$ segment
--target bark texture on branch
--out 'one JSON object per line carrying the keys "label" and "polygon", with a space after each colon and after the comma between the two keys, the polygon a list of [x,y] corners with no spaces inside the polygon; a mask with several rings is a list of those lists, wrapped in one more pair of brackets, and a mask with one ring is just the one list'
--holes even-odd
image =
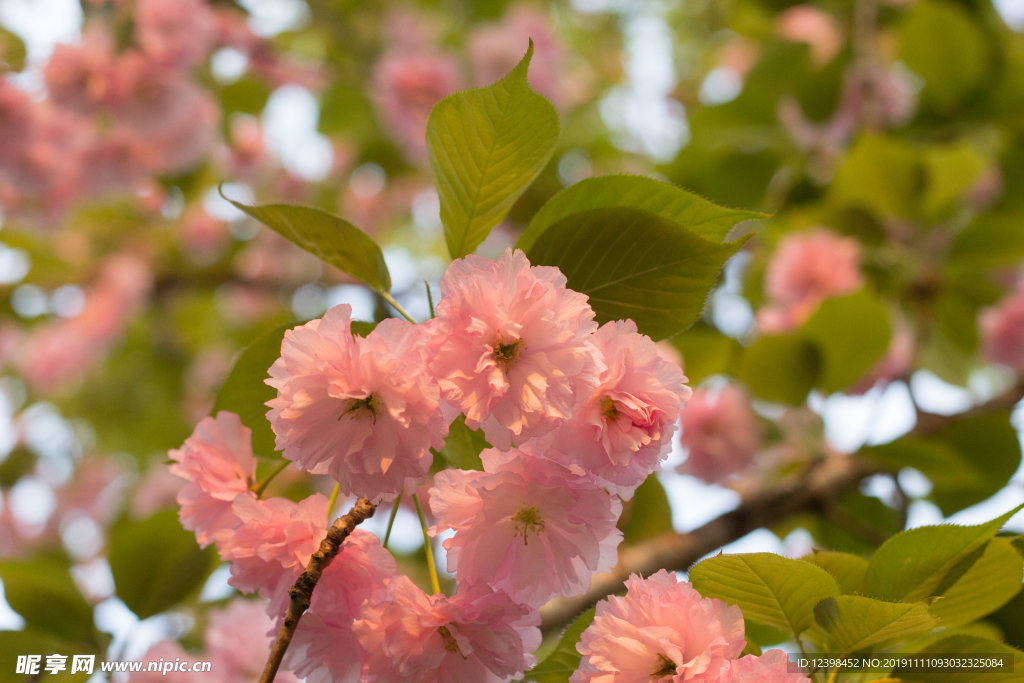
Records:
{"label": "bark texture on branch", "polygon": [[360,523],[373,516],[376,506],[366,499],[359,499],[349,512],[336,520],[321,543],[319,548],[311,557],[304,571],[289,590],[290,602],[286,615],[273,646],[266,666],[260,679],[260,683],[271,683],[275,677],[301,618],[310,605],[312,594],[323,572],[339,552],[344,541]]}
{"label": "bark texture on branch", "polygon": [[[611,573],[594,576],[588,592],[575,598],[556,598],[540,609],[544,633],[566,625],[580,613],[602,599],[620,590],[632,572],[647,576],[663,568],[672,571],[685,571],[701,557],[759,528],[774,525],[802,512],[827,512],[842,495],[856,488],[864,478],[883,471],[879,464],[857,455],[831,455],[811,464],[802,475],[746,496],[737,508],[688,533],[667,533],[632,546],[620,546],[618,563]],[[1011,408],[1024,397],[1024,385],[1017,385],[1000,395],[963,413],[949,416],[918,412],[916,425],[911,433],[920,436],[932,436],[942,431],[954,421]]]}

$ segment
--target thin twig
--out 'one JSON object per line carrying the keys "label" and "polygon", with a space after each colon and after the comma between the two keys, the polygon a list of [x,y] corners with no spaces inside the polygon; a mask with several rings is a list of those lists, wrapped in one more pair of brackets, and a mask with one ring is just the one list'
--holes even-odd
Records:
{"label": "thin twig", "polygon": [[412,323],[416,323],[416,320],[409,315],[400,304],[396,301],[392,295],[386,292],[382,292],[381,295],[391,306],[407,320]]}
{"label": "thin twig", "polygon": [[253,484],[250,489],[260,498],[267,487],[280,472],[282,472],[293,461],[282,458],[281,462],[276,465],[263,479]]}
{"label": "thin twig", "polygon": [[402,494],[400,493],[394,502],[389,518],[383,544],[383,548],[387,549],[391,533],[402,498]]}
{"label": "thin twig", "polygon": [[311,557],[305,569],[289,591],[291,601],[259,683],[272,683],[275,677],[301,618],[310,605],[312,594],[323,572],[341,549],[341,545],[359,524],[374,514],[376,506],[366,499],[361,497],[349,512],[336,520],[321,543],[319,548]]}
{"label": "thin twig", "polygon": [[421,525],[424,541],[424,546],[428,568],[433,590],[435,595],[440,594],[441,591],[434,559],[432,545],[424,515],[417,497],[414,492],[412,496],[417,514]]}

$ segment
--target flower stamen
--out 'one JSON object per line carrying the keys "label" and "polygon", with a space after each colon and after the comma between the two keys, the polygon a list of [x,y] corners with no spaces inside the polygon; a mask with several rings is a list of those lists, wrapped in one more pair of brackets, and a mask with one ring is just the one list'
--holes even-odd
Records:
{"label": "flower stamen", "polygon": [[521,338],[510,342],[498,341],[494,347],[494,355],[497,362],[507,374],[519,359],[523,344]]}
{"label": "flower stamen", "polygon": [[607,396],[605,396],[601,402],[601,408],[603,417],[606,422],[611,422],[617,419],[618,415],[618,411],[616,406],[614,400]]}
{"label": "flower stamen", "polygon": [[438,631],[442,638],[445,650],[451,653],[459,653],[464,659],[468,658],[462,654],[457,642],[452,635],[449,629],[445,625],[438,627]]}
{"label": "flower stamen", "polygon": [[675,675],[677,671],[677,664],[663,654],[659,654],[660,667],[651,673],[652,681],[662,678]]}
{"label": "flower stamen", "polygon": [[544,523],[537,509],[533,507],[523,507],[512,519],[514,523],[515,536],[522,535],[524,540],[524,545],[528,545],[528,538],[530,533],[536,534],[544,530]]}
{"label": "flower stamen", "polygon": [[347,415],[352,415],[353,419],[359,419],[368,415],[375,425],[379,402],[374,394],[371,394],[364,399],[351,399],[347,408],[338,418],[339,421]]}

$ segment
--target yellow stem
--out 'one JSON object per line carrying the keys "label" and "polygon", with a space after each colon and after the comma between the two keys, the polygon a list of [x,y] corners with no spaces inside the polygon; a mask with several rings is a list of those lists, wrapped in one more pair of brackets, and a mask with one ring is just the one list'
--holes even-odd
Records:
{"label": "yellow stem", "polygon": [[281,462],[277,465],[261,480],[253,484],[250,489],[260,498],[267,487],[279,473],[283,471],[292,461],[282,458]]}
{"label": "yellow stem", "polygon": [[386,550],[389,540],[392,529],[399,507],[403,495],[400,493],[394,502],[390,515],[383,544],[383,546]]}
{"label": "yellow stem", "polygon": [[426,521],[417,497],[414,493],[412,496],[422,529],[424,540],[427,562],[434,594],[440,594],[441,592],[433,555],[431,541],[428,533]]}
{"label": "yellow stem", "polygon": [[331,522],[331,514],[333,510],[339,494],[340,490],[340,482],[334,488],[329,500],[328,510],[327,517],[327,523],[329,528]]}
{"label": "yellow stem", "polygon": [[393,307],[407,320],[412,323],[417,323],[388,292],[382,292],[382,297]]}

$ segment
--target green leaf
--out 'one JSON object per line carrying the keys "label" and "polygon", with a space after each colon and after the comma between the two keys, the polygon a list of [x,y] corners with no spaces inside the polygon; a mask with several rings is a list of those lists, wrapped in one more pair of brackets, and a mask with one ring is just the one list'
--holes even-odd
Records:
{"label": "green leaf", "polygon": [[929,610],[939,621],[939,625],[951,627],[970,623],[1000,608],[1020,592],[1024,578],[1024,560],[1009,539],[997,537],[988,542],[983,553],[977,560],[942,596]]}
{"label": "green leaf", "polygon": [[835,578],[839,586],[841,593],[845,595],[862,592],[864,580],[864,576],[868,566],[868,560],[862,557],[848,553],[832,551],[817,551],[811,554],[801,558],[824,569]]}
{"label": "green leaf", "polygon": [[215,565],[216,555],[213,545],[204,550],[199,548],[192,533],[182,528],[175,510],[163,510],[142,521],[125,520],[116,525],[112,531],[108,557],[118,596],[139,618],[144,619],[172,607],[200,588]]}
{"label": "green leaf", "polygon": [[24,619],[27,625],[65,641],[90,642],[94,640],[95,631],[92,608],[79,591],[66,566],[48,558],[24,562],[8,562],[0,564],[0,578],[3,582],[4,594],[10,607]]}
{"label": "green leaf", "polygon": [[956,235],[950,249],[950,259],[955,263],[974,268],[1015,265],[1024,259],[1024,232],[1021,228],[1022,218],[1020,214],[1015,212],[1005,213],[984,213],[979,215],[962,231]]}
{"label": "green leaf", "polygon": [[280,204],[260,206],[250,206],[228,199],[230,203],[251,217],[261,222],[326,263],[360,280],[379,292],[388,293],[391,287],[390,275],[381,250],[374,240],[345,219],[314,208]]}
{"label": "green leaf", "polygon": [[905,467],[912,467],[920,471],[932,481],[933,488],[928,497],[938,505],[945,515],[949,515],[988,498],[1006,485],[1021,463],[1020,443],[1006,410],[990,414],[957,420],[941,434],[931,438],[905,437],[888,444],[863,449],[862,454],[877,461],[888,470],[896,472]]}
{"label": "green leaf", "polygon": [[275,452],[275,436],[265,415],[269,410],[265,403],[277,397],[277,390],[263,383],[269,377],[268,370],[281,355],[281,346],[285,332],[293,328],[294,324],[289,323],[263,333],[248,347],[242,351],[217,395],[211,414],[215,416],[221,410],[237,413],[243,424],[252,430],[252,443],[254,454],[264,457],[277,456]]}
{"label": "green leaf", "polygon": [[[24,683],[31,680],[45,681],[49,683],[64,683],[69,681],[84,682],[88,678],[79,672],[71,676],[71,665],[73,656],[77,654],[97,654],[97,660],[102,661],[102,649],[79,642],[69,642],[55,637],[49,633],[30,628],[18,631],[0,630],[0,683]],[[39,678],[31,679],[23,674],[16,674],[18,655],[42,655]],[[67,655],[67,670],[55,674],[45,672],[46,656],[51,654]],[[93,671],[100,671],[97,663]]]}
{"label": "green leaf", "polygon": [[440,453],[451,467],[458,469],[483,471],[483,467],[480,456],[481,451],[491,447],[484,437],[482,430],[470,430],[466,425],[464,416],[460,414],[449,427],[449,433],[444,446]]}
{"label": "green leaf", "polygon": [[912,71],[925,80],[925,86],[920,97],[928,107],[940,114],[950,114],[970,95],[982,86],[992,65],[988,41],[981,27],[962,6],[945,0],[926,0],[910,6],[899,29],[901,58]]}
{"label": "green leaf", "polygon": [[854,595],[843,595],[825,599],[814,608],[816,621],[828,635],[830,643],[836,652],[852,653],[886,641],[901,640],[929,631],[935,626],[935,620],[928,612],[927,606],[923,603],[892,603]]}
{"label": "green leaf", "polygon": [[845,389],[859,379],[879,361],[888,348],[891,330],[885,305],[881,299],[865,288],[851,295],[826,300],[804,325],[802,331],[818,348],[821,360],[821,370],[816,382],[818,387],[829,393]]}
{"label": "green leaf", "polygon": [[652,474],[637,488],[628,504],[627,512],[620,520],[620,528],[623,532],[623,543],[634,544],[673,530],[671,509],[666,492],[656,474]]}
{"label": "green leaf", "polygon": [[744,351],[736,376],[746,384],[757,398],[794,405],[802,404],[815,383],[819,372],[820,358],[814,345],[799,333],[762,337]]}
{"label": "green leaf", "polygon": [[576,213],[557,222],[540,236],[529,252],[529,259],[533,265],[558,266],[567,278],[569,288],[587,295],[600,323],[629,318],[635,321],[640,332],[657,340],[669,337],[689,327],[698,317],[710,290],[726,260],[740,249],[744,240],[719,245],[699,237],[677,224],[650,212],[629,207],[610,207]]}
{"label": "green leaf", "polygon": [[721,555],[704,560],[690,570],[690,579],[694,587],[705,597],[713,597],[741,607],[745,619],[783,630],[797,636],[815,623],[814,608],[822,599],[839,596],[839,588],[834,578],[826,571],[807,562],[785,558],[769,553]]}
{"label": "green leaf", "polygon": [[472,252],[505,217],[515,202],[544,168],[553,154],[559,135],[558,115],[551,103],[533,91],[527,82],[527,71],[533,52],[532,39],[523,60],[504,78],[491,86],[455,93],[435,105],[429,116],[426,134],[428,156],[440,199],[442,222],[449,251],[454,259]]}
{"label": "green leaf", "polygon": [[837,172],[831,190],[835,199],[842,204],[866,209],[883,218],[910,218],[915,212],[917,201],[923,182],[923,170],[919,162],[918,153],[908,142],[867,134],[860,137],[847,154]]}
{"label": "green leaf", "polygon": [[738,360],[742,352],[742,348],[738,341],[723,334],[711,326],[699,322],[688,330],[671,338],[671,342],[682,355],[684,371],[691,385],[697,385],[707,377],[717,374],[728,374]]}
{"label": "green leaf", "polygon": [[926,188],[921,200],[921,212],[926,218],[937,219],[941,218],[955,206],[990,162],[968,143],[945,146],[930,146],[923,150],[922,157],[927,178]]}
{"label": "green leaf", "polygon": [[0,73],[7,71],[19,72],[23,70],[25,63],[27,53],[25,43],[17,34],[0,27]]}
{"label": "green leaf", "polygon": [[525,680],[540,683],[567,683],[569,679],[578,668],[582,657],[576,650],[576,646],[585,630],[590,626],[594,619],[597,606],[590,608],[581,614],[565,631],[555,649],[543,660],[526,673]]}
{"label": "green leaf", "polygon": [[1001,608],[987,617],[985,623],[995,624],[1001,631],[1006,642],[1019,649],[1024,647],[1024,591],[1021,591]]}
{"label": "green leaf", "polygon": [[536,213],[517,243],[516,247],[528,253],[538,237],[552,225],[569,216],[586,210],[609,207],[631,207],[646,210],[681,225],[697,236],[713,242],[721,243],[732,228],[741,221],[767,218],[767,215],[751,211],[727,209],[716,205],[700,196],[670,184],[646,176],[610,175],[581,180],[553,197]]}
{"label": "green leaf", "polygon": [[940,525],[915,528],[897,534],[884,543],[870,560],[865,577],[865,585],[869,594],[889,601],[917,601],[932,596],[940,596],[971,568],[983,553],[986,545],[995,535],[1007,520],[1024,507],[1022,505],[989,522],[975,526]]}
{"label": "green leaf", "polygon": [[900,681],[908,683],[916,682],[929,683],[998,683],[1014,681],[1020,683],[1024,669],[1024,655],[1021,651],[994,640],[970,635],[954,635],[937,641],[920,650],[918,654],[922,656],[933,654],[939,656],[958,655],[962,656],[1004,654],[1013,657],[1013,668],[1007,666],[1006,671],[986,672],[973,671],[968,668],[952,668],[922,672],[899,668],[894,669],[891,675]]}

